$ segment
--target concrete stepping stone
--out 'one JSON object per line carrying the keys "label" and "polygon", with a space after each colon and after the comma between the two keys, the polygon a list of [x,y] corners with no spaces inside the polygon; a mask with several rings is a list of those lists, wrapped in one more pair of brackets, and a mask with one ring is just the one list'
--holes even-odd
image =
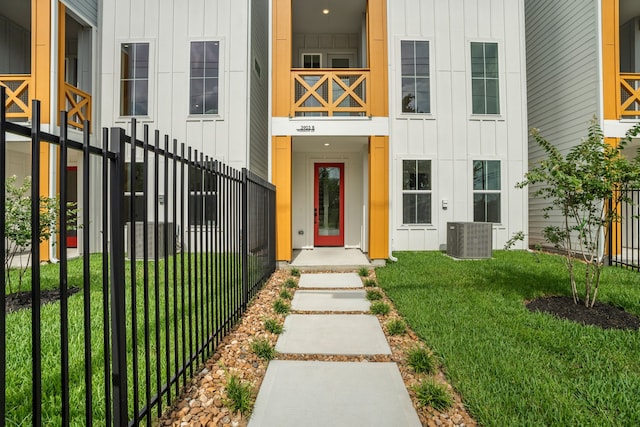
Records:
{"label": "concrete stepping stone", "polygon": [[249,422],[249,427],[327,427],[352,427],[356,426],[379,427],[399,426],[408,427],[421,427],[420,422],[396,364],[391,362],[380,363],[297,361],[287,361],[273,360],[269,364],[255,404],[254,410]]}
{"label": "concrete stepping stone", "polygon": [[355,273],[338,273],[316,274],[308,274],[306,273],[301,275],[300,279],[298,284],[300,288],[362,288],[363,284],[361,278]]}
{"label": "concrete stepping stone", "polygon": [[291,310],[306,311],[360,311],[364,312],[368,311],[370,307],[370,303],[366,298],[366,292],[363,290],[299,290],[295,292],[291,305]]}
{"label": "concrete stepping stone", "polygon": [[285,319],[283,332],[278,339],[275,349],[280,353],[305,354],[354,355],[364,355],[391,354],[391,350],[378,320],[374,315],[339,314],[335,315],[301,315],[291,314]]}

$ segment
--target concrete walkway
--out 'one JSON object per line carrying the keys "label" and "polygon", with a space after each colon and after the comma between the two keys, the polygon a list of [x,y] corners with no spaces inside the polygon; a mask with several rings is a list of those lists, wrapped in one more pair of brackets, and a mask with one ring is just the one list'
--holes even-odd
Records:
{"label": "concrete walkway", "polygon": [[[421,426],[420,422],[396,364],[391,362],[343,362],[274,360],[269,363],[248,427],[341,426],[348,427],[361,426],[374,427]],[[285,319],[284,330],[276,345],[276,350],[283,354],[330,355],[390,355],[391,351],[377,318],[366,313],[370,307],[363,290],[354,289],[363,285],[356,273],[340,274],[303,274],[299,282],[301,290],[296,291],[291,310],[313,312],[308,314],[291,314]],[[350,314],[335,314],[346,310]]]}

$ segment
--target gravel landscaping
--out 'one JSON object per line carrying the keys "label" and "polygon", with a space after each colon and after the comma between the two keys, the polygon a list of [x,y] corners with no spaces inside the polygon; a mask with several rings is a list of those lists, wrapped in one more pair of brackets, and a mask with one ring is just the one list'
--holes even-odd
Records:
{"label": "gravel landscaping", "polygon": [[[266,337],[274,347],[279,336],[265,331],[264,318],[273,318],[283,323],[286,316],[277,314],[273,310],[273,303],[277,300],[286,280],[291,277],[288,270],[278,270],[270,278],[268,282],[253,301],[237,327],[220,344],[216,352],[200,369],[198,374],[188,385],[175,405],[165,412],[157,424],[161,426],[241,427],[247,425],[248,418],[238,413],[231,413],[226,404],[225,384],[230,376],[235,374],[240,380],[252,383],[255,397],[265,374],[268,362],[260,359],[251,350],[250,345],[253,340]],[[360,356],[292,355],[277,354],[275,358],[281,360],[353,361],[370,362],[393,362],[397,363],[423,426],[476,426],[477,424],[467,412],[460,398],[446,381],[444,375],[440,370],[435,376],[436,380],[444,385],[452,395],[454,402],[453,407],[445,412],[439,412],[430,407],[421,407],[411,387],[427,377],[423,374],[416,374],[407,364],[406,352],[421,341],[409,328],[404,334],[394,335],[388,334],[384,325],[391,320],[400,318],[387,298],[383,296],[383,301],[391,305],[390,314],[378,316],[392,351],[392,355]],[[373,271],[368,279],[375,279]]]}

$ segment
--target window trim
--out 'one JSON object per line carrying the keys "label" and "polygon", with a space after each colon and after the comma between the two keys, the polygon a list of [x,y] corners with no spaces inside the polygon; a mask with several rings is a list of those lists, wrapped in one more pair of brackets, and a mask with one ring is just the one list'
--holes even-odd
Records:
{"label": "window trim", "polygon": [[[437,175],[436,168],[436,162],[433,158],[416,155],[398,156],[398,179],[397,184],[399,188],[398,195],[398,208],[399,228],[410,228],[414,229],[419,228],[434,228],[437,223],[437,209],[434,208],[434,203],[436,196],[436,187],[434,179]],[[431,183],[431,190],[404,190],[403,187],[404,161],[430,161]],[[405,223],[404,220],[404,201],[403,203],[404,194],[431,194],[430,216],[431,222],[427,223]]]}
{"label": "window trim", "polygon": [[[467,69],[466,74],[468,87],[467,92],[468,101],[467,105],[469,120],[484,121],[504,121],[506,116],[505,109],[505,64],[504,41],[500,39],[467,39],[465,49]],[[496,114],[481,114],[473,113],[473,79],[471,53],[471,43],[493,43],[497,45],[498,57],[498,88],[499,94],[498,99],[500,112]]]}
{"label": "window trim", "polygon": [[[490,222],[496,225],[502,225],[504,216],[504,187],[505,189],[503,165],[505,163],[502,159],[479,156],[470,159],[469,168],[471,172],[471,181],[470,185],[471,191],[470,209],[472,222],[481,222],[475,220],[474,213],[475,208],[474,203],[474,198],[476,194],[500,194],[500,222]],[[475,190],[473,184],[474,176],[473,165],[475,161],[490,162],[495,161],[499,163],[500,177],[499,181],[500,185],[500,190]]]}
{"label": "window trim", "polygon": [[[225,73],[224,64],[225,66],[224,47],[224,38],[218,37],[208,38],[192,38],[187,41],[187,60],[186,83],[186,117],[188,122],[197,122],[223,120],[224,118],[223,111],[225,90],[226,92],[224,77]],[[190,68],[191,64],[191,42],[218,42],[218,54],[219,58],[218,75],[218,112],[214,114],[191,114],[190,109],[190,90],[191,72]]]}
{"label": "window trim", "polygon": [[[114,74],[117,79],[117,83],[114,87],[114,111],[115,123],[128,123],[133,117],[139,122],[153,122],[155,114],[156,68],[155,39],[146,39],[117,39],[115,45],[116,51],[114,69]],[[121,96],[121,86],[122,76],[121,72],[122,58],[121,51],[122,45],[127,43],[136,44],[147,43],[149,47],[148,91],[148,96],[147,101],[148,103],[146,115],[133,115],[129,116],[121,114],[120,106],[122,101]]]}
{"label": "window trim", "polygon": [[[432,120],[436,119],[436,104],[437,94],[436,96],[437,86],[434,82],[436,78],[435,71],[435,60],[436,56],[435,51],[436,48],[432,38],[420,37],[398,37],[395,44],[397,48],[395,59],[395,63],[399,64],[397,70],[396,86],[398,93],[394,102],[397,107],[397,112],[396,117],[400,119],[409,119]],[[420,41],[427,42],[429,47],[429,85],[430,109],[430,113],[411,113],[402,111],[402,92],[401,45],[403,41]]]}
{"label": "window trim", "polygon": [[[303,69],[307,70],[322,69],[323,67],[323,62],[324,56],[322,52],[310,51],[304,51],[300,53],[300,68]],[[305,68],[304,65],[304,57],[307,56],[319,56],[320,61],[319,63],[319,67],[317,68]]]}

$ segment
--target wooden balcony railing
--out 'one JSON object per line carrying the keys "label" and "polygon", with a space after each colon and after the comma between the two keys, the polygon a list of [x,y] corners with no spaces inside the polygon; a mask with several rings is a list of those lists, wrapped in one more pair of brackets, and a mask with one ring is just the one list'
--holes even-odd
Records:
{"label": "wooden balcony railing", "polygon": [[622,118],[633,116],[640,116],[640,74],[636,73],[634,74],[624,73],[620,75],[620,105],[619,116]]}
{"label": "wooden balcony railing", "polygon": [[12,119],[22,119],[27,120],[31,118],[31,108],[30,95],[31,75],[21,75],[0,75],[0,85],[7,87],[5,103],[7,114],[7,118]]}
{"label": "wooden balcony railing", "polygon": [[297,69],[292,71],[292,91],[293,97],[291,105],[291,116],[370,116],[369,93],[369,71],[361,69]]}
{"label": "wooden balcony railing", "polygon": [[68,83],[64,83],[62,103],[59,107],[60,110],[64,110],[68,112],[68,124],[71,126],[81,130],[84,128],[84,121],[88,119],[91,123],[92,118],[91,99],[91,95],[83,91]]}

